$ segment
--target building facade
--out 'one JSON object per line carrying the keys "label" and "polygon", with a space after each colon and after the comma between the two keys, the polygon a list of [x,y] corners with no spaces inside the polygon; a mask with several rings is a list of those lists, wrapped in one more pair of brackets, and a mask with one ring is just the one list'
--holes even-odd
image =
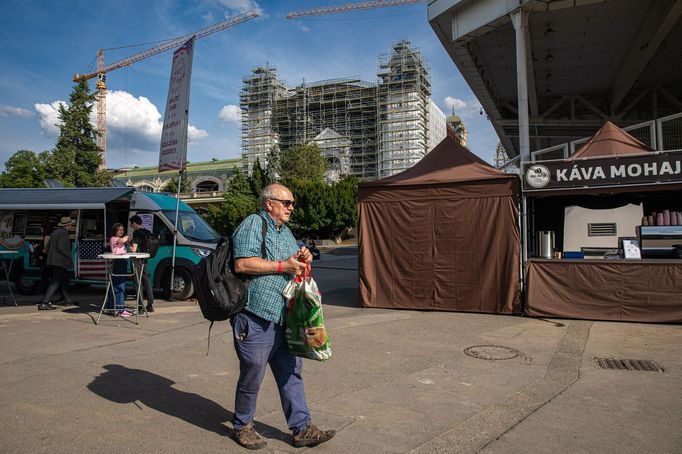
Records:
{"label": "building facade", "polygon": [[348,175],[354,175],[363,180],[372,180],[388,176],[411,167],[445,137],[445,116],[430,99],[431,91],[429,70],[421,53],[406,40],[394,43],[389,53],[378,58],[378,82],[372,83],[352,78],[328,80],[302,84],[292,88],[277,78],[276,69],[269,67],[255,67],[251,75],[244,78],[241,92],[243,169],[249,174],[257,158],[265,168],[269,153],[277,153],[296,144],[318,144],[328,164],[327,181],[335,181]]}
{"label": "building facade", "polygon": [[[206,162],[188,163],[186,167],[184,177],[190,189],[180,194],[181,199],[195,208],[205,207],[211,204],[224,202],[223,195],[228,186],[228,182],[235,172],[241,166],[241,159],[230,159],[222,160],[214,159]],[[158,173],[158,166],[151,167],[136,167],[124,170],[112,177],[119,185],[135,187],[138,191],[149,192],[161,192],[173,177],[177,178],[177,171]]]}

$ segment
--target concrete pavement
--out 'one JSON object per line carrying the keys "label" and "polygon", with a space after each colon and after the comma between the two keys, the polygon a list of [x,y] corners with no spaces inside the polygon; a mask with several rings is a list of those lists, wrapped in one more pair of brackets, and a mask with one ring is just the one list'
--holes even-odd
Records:
{"label": "concrete pavement", "polygon": [[[357,307],[357,256],[324,254],[313,272],[321,289],[334,357],[326,363],[305,361],[306,390],[315,424],[339,431],[333,440],[314,449],[321,453],[457,453],[682,453],[682,326],[541,319],[480,314],[364,309]],[[193,302],[158,302],[157,311],[138,325],[105,316],[98,327],[93,321],[103,289],[80,290],[81,309],[38,312],[27,298],[21,307],[0,306],[0,453],[144,452],[184,453],[245,452],[228,437],[238,368],[227,323],[214,324],[207,356],[208,325]],[[273,378],[268,373],[260,394],[256,426],[269,442],[264,452],[293,452]],[[594,366],[594,356],[654,360],[664,372],[603,370]]]}

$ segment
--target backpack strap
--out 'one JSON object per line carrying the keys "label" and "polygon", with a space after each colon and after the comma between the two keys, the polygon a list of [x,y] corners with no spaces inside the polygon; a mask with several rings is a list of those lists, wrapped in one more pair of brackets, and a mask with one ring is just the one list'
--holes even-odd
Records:
{"label": "backpack strap", "polygon": [[261,252],[261,256],[263,259],[267,259],[266,248],[266,238],[268,226],[265,218],[259,214],[262,220],[262,237]]}
{"label": "backpack strap", "polygon": [[[262,223],[262,233],[261,256],[263,259],[267,259],[266,242],[267,228],[268,230],[267,222],[265,218],[259,214],[259,217],[261,217]],[[214,321],[211,321],[207,337],[207,351],[206,355],[208,356],[210,351],[210,334]],[[222,243],[226,241],[225,237],[221,237],[216,248],[217,249]],[[224,268],[221,276],[221,278],[225,271]],[[227,267],[227,262],[224,266]]]}

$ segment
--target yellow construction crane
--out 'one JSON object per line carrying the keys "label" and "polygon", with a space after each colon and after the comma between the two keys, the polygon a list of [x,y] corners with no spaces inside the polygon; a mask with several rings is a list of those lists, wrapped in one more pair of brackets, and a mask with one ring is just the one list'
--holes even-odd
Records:
{"label": "yellow construction crane", "polygon": [[106,73],[122,67],[129,66],[136,62],[182,45],[193,36],[198,39],[234,26],[259,16],[259,10],[250,10],[246,12],[184,36],[172,39],[158,46],[154,47],[107,65],[104,64],[103,48],[99,50],[97,71],[86,74],[75,74],[72,81],[89,80],[97,76],[98,80],[96,86],[98,93],[97,129],[99,133],[97,143],[100,149],[101,157],[101,169],[105,166],[106,158]]}
{"label": "yellow construction crane", "polygon": [[320,15],[334,13],[339,13],[352,11],[405,5],[406,4],[424,3],[428,0],[376,0],[357,3],[346,4],[315,8],[287,13],[286,19],[294,19],[302,17]]}

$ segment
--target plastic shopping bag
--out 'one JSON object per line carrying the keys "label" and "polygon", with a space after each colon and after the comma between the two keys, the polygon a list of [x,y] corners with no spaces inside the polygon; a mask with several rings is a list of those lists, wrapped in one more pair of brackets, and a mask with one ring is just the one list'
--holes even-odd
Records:
{"label": "plastic shopping bag", "polygon": [[330,359],[332,355],[330,341],[325,327],[321,303],[321,295],[314,280],[310,275],[309,267],[306,267],[304,274],[293,279],[288,283],[283,292],[287,300],[286,323],[286,339],[291,353],[300,357],[322,361]]}

